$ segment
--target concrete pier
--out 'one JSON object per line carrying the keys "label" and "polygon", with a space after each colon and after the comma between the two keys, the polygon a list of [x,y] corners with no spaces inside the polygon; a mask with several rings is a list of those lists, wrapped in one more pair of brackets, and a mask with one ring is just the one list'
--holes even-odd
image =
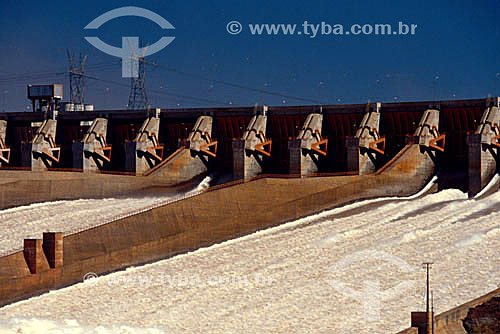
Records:
{"label": "concrete pier", "polygon": [[444,147],[445,135],[441,135],[439,132],[439,110],[435,109],[427,109],[424,113],[420,121],[417,129],[414,136],[419,139],[417,141],[420,146],[435,149],[439,151],[444,151]]}
{"label": "concrete pier", "polygon": [[241,139],[233,141],[232,147],[233,149],[233,177],[236,179],[248,179],[255,176],[263,171],[263,164],[265,159],[271,157],[272,140],[271,140],[266,137],[267,122],[267,117],[266,113],[268,109],[264,106],[262,114],[253,116],[248,126]]}
{"label": "concrete pier", "polygon": [[346,139],[347,153],[348,154],[347,161],[349,171],[358,171],[360,175],[372,173],[381,165],[377,161],[379,157],[385,155],[385,137],[381,137],[379,133],[380,119],[380,112],[381,104],[377,103],[374,107],[365,114],[357,131],[355,137],[349,138]]}
{"label": "concrete pier", "polygon": [[43,271],[45,271],[50,268],[47,260],[44,254],[42,244],[42,239],[24,239],[24,249],[23,253],[28,267],[31,274],[38,274]]}
{"label": "concrete pier", "polygon": [[494,175],[499,172],[499,159],[500,141],[500,109],[496,106],[491,106],[485,110],[482,116],[481,121],[476,131],[472,134],[467,135],[468,154],[469,196],[472,197],[480,192],[489,182]]}
{"label": "concrete pier", "polygon": [[319,168],[318,163],[321,156],[327,156],[327,151],[328,139],[324,139],[322,136],[322,131],[323,115],[318,113],[313,113],[308,115],[300,132],[297,139],[289,140],[288,144],[289,154],[289,173],[291,174],[306,175],[318,172]]}
{"label": "concrete pier", "polygon": [[42,247],[50,268],[59,268],[63,266],[63,261],[64,257],[63,250],[63,232],[43,232],[43,238]]}
{"label": "concrete pier", "polygon": [[439,117],[440,111],[436,109],[427,109],[424,113],[414,134],[412,141],[419,146],[421,152],[426,158],[426,163],[423,164],[422,168],[426,170],[434,169],[438,160],[438,154],[444,152],[445,148],[445,143],[446,135],[439,133]]}
{"label": "concrete pier", "polygon": [[30,167],[34,171],[45,171],[60,161],[60,147],[56,146],[56,136],[57,120],[46,119],[38,129],[32,141],[27,143],[22,143],[22,154],[23,166]]}
{"label": "concrete pier", "polygon": [[133,142],[125,142],[125,155],[126,171],[134,172],[138,175],[142,175],[147,172],[160,163],[163,159],[163,153],[164,147],[159,142],[158,137],[159,139],[160,117],[150,117],[145,120],[136,137]]}
{"label": "concrete pier", "polygon": [[11,150],[6,144],[7,120],[0,120],[0,167],[6,165],[8,165],[10,161],[10,156]]}
{"label": "concrete pier", "polygon": [[212,140],[213,117],[209,116],[200,116],[197,120],[194,127],[190,133],[188,140],[188,145],[189,149],[194,157],[201,160],[206,166],[208,163],[208,157],[215,158],[217,154],[217,149],[218,141],[213,139]]}
{"label": "concrete pier", "polygon": [[73,168],[81,169],[85,172],[95,172],[103,169],[106,164],[111,162],[112,154],[112,147],[106,143],[108,121],[104,118],[95,118],[81,142],[73,143],[72,147],[73,157]]}

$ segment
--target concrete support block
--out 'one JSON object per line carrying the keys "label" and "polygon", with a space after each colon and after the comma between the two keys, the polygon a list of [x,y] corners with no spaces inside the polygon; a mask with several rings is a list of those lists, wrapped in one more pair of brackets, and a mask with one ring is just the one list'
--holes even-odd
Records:
{"label": "concrete support block", "polygon": [[[266,138],[267,116],[265,115],[256,115],[251,120],[241,140],[236,140],[232,142],[233,152],[233,177],[236,179],[248,179],[262,172],[263,160],[271,154],[271,149],[272,141]],[[267,109],[268,108],[264,108],[264,114]]]}
{"label": "concrete support block", "polygon": [[483,187],[481,180],[481,150],[481,136],[478,134],[468,134],[467,137],[468,159],[468,182],[469,196],[473,196],[480,192]]}
{"label": "concrete support block", "polygon": [[411,312],[411,327],[418,328],[418,334],[430,334],[431,332],[432,324],[432,320],[434,316],[433,312],[429,312],[429,314],[426,313],[428,312]]}
{"label": "concrete support block", "polygon": [[73,160],[73,168],[81,169],[85,172],[95,172],[104,168],[105,165],[111,161],[111,146],[106,143],[107,129],[108,120],[104,118],[96,118],[88,130],[81,142],[75,143],[72,144]]}
{"label": "concrete support block", "polygon": [[488,108],[484,111],[482,116],[481,121],[475,133],[480,134],[481,136],[481,142],[487,144],[493,144],[494,142],[498,142],[498,138],[494,139],[500,135],[500,112],[499,107],[493,106]]}
{"label": "concrete support block", "polygon": [[319,168],[318,164],[319,162],[320,156],[327,154],[327,139],[322,139],[322,127],[323,115],[318,113],[310,113],[307,117],[297,138],[289,141],[288,145],[289,153],[289,171],[291,174],[308,175],[318,172]]}
{"label": "concrete support block", "polygon": [[425,164],[426,166],[424,174],[426,174],[432,170],[433,172],[438,161],[438,155],[445,151],[445,135],[439,133],[439,110],[435,109],[426,109],[413,136],[407,137],[407,141],[418,144],[421,154],[428,157],[428,163]]}
{"label": "concrete support block", "polygon": [[10,150],[11,149],[6,146],[6,141],[7,121],[5,120],[0,120],[0,167],[9,164],[10,160]]}
{"label": "concrete support block", "polygon": [[439,135],[439,110],[433,109],[427,109],[424,113],[415,132],[415,136],[418,136],[419,138],[418,144],[422,146],[430,147],[432,143],[432,140],[436,139]]}
{"label": "concrete support block", "polygon": [[262,172],[262,158],[252,150],[248,150],[244,147],[248,146],[248,142],[244,140],[234,140],[232,144],[233,150],[233,179],[248,179],[252,177],[257,175]]}
{"label": "concrete support block", "polygon": [[347,156],[347,170],[350,172],[359,172],[360,170],[360,154],[359,145],[360,139],[357,137],[346,138]]}
{"label": "concrete support block", "polygon": [[138,175],[143,175],[160,163],[163,159],[163,146],[159,144],[158,139],[159,135],[160,117],[151,117],[146,119],[133,142],[126,142],[124,147],[125,149],[125,169],[130,172],[134,172]]}
{"label": "concrete support block", "polygon": [[63,236],[62,232],[44,232],[43,235],[43,244],[42,244],[45,255],[49,264],[50,268],[58,268],[63,266]]}
{"label": "concrete support block", "polygon": [[499,157],[500,147],[498,144],[498,137],[500,134],[500,112],[497,107],[492,107],[486,109],[482,116],[481,122],[478,127],[475,133],[467,135],[468,161],[468,166],[469,196],[473,197],[483,189],[489,182],[494,175],[500,171]]}
{"label": "concrete support block", "polygon": [[124,142],[125,164],[125,170],[129,172],[136,172],[137,157],[137,153],[136,144],[134,141],[130,142],[131,141],[126,141]]}
{"label": "concrete support block", "polygon": [[189,149],[198,152],[203,151],[208,145],[212,143],[216,143],[216,141],[212,140],[212,130],[213,118],[210,116],[199,116],[193,128],[190,133],[188,140],[189,144]]}
{"label": "concrete support block", "polygon": [[232,142],[233,162],[233,178],[236,179],[241,179],[245,177],[245,141],[243,140],[235,140]]}
{"label": "concrete support block", "polygon": [[60,148],[56,146],[55,139],[56,141],[56,136],[57,120],[46,119],[38,129],[31,143],[23,143],[22,148],[22,156],[23,166],[30,167],[34,171],[45,171],[49,168],[54,166],[55,163],[59,162],[60,154]]}
{"label": "concrete support block", "polygon": [[379,133],[380,113],[381,103],[375,104],[375,108],[365,114],[358,129],[354,138],[346,138],[348,172],[349,171],[358,171],[360,175],[372,173],[380,166],[377,163],[378,157],[384,154],[385,146],[385,138],[381,137]]}
{"label": "concrete support block", "polygon": [[86,160],[84,157],[84,143],[82,142],[75,142],[73,143],[72,144],[72,152],[73,158],[72,167],[77,169],[81,169],[84,170],[84,164],[85,166],[84,160]]}
{"label": "concrete support block", "polygon": [[301,155],[302,157],[301,141],[300,139],[293,139],[288,141],[289,159],[289,174],[298,175],[302,174],[302,170]]}
{"label": "concrete support block", "polygon": [[42,245],[42,239],[24,239],[24,251],[23,251],[25,259],[31,274],[36,274],[49,269],[50,268],[46,258],[45,257]]}
{"label": "concrete support block", "polygon": [[0,120],[0,139],[1,137],[3,141],[5,141],[7,126],[7,121],[5,120]]}
{"label": "concrete support block", "polygon": [[213,118],[210,116],[199,116],[193,128],[190,133],[188,140],[188,146],[193,160],[197,161],[192,163],[197,166],[205,165],[205,171],[209,170],[208,169],[209,160],[215,158],[217,155],[217,149],[218,141],[212,138],[212,130]]}
{"label": "concrete support block", "polygon": [[22,142],[21,145],[21,166],[23,167],[27,167],[31,168],[32,164],[32,143],[28,142]]}

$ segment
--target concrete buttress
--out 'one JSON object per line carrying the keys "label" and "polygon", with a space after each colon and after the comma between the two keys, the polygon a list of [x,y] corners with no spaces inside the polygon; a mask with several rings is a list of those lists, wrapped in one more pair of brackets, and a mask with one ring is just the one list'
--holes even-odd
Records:
{"label": "concrete buttress", "polygon": [[296,139],[289,140],[288,144],[289,154],[289,173],[292,174],[306,175],[318,172],[318,161],[321,156],[326,156],[327,152],[328,139],[324,139],[322,136],[322,131],[323,115],[319,113],[310,113],[307,117],[299,134]]}
{"label": "concrete buttress", "polygon": [[267,107],[264,106],[262,114],[253,116],[248,126],[241,139],[233,141],[233,175],[234,179],[248,179],[262,172],[264,159],[269,158],[271,155],[272,140],[266,138],[267,121],[267,114],[266,116]]}
{"label": "concrete buttress", "polygon": [[72,144],[73,158],[73,168],[83,169],[84,172],[94,172],[103,168],[105,164],[111,162],[111,146],[107,144],[106,140],[108,120],[104,118],[96,118],[81,141]]}
{"label": "concrete buttress", "polygon": [[473,196],[477,194],[488,184],[491,179],[499,170],[500,130],[500,109],[496,106],[491,106],[485,110],[482,116],[481,121],[476,131],[472,134],[468,134],[467,138],[468,152],[468,168],[469,196]]}
{"label": "concrete buttress", "polygon": [[10,163],[10,156],[11,150],[10,148],[6,146],[6,139],[7,125],[7,121],[5,120],[0,120],[0,167]]}
{"label": "concrete buttress", "polygon": [[125,154],[126,170],[130,172],[134,172],[138,175],[143,175],[157,165],[163,160],[163,145],[160,145],[158,139],[160,123],[160,117],[150,117],[145,120],[133,142],[125,142]]}
{"label": "concrete buttress", "polygon": [[349,138],[346,139],[346,143],[348,155],[348,171],[358,171],[360,175],[368,174],[374,172],[381,165],[376,163],[379,157],[385,155],[385,137],[381,137],[379,133],[380,117],[380,110],[381,104],[377,103],[374,108],[366,112],[356,133],[355,137]]}
{"label": "concrete buttress", "polygon": [[30,143],[22,143],[22,158],[24,166],[29,167],[34,171],[45,171],[59,162],[60,156],[60,147],[56,147],[56,136],[57,120],[46,119],[38,129],[33,139]]}

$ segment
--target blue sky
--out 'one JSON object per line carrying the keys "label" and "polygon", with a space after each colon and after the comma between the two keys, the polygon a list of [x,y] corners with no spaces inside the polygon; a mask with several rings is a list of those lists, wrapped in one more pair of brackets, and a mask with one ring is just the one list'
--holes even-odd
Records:
{"label": "blue sky", "polygon": [[[124,6],[138,6],[156,12],[175,26],[175,30],[164,31],[153,22],[137,17],[121,17],[108,22],[92,34],[109,44],[121,47],[121,36],[135,36],[152,44],[166,33],[176,39],[163,50],[146,59],[161,66],[148,66],[146,87],[150,89],[149,102],[152,106],[176,107],[267,104],[272,105],[300,105],[309,103],[294,98],[303,98],[325,103],[364,103],[369,100],[394,101],[476,98],[500,94],[499,1],[343,1],[114,1],[23,1],[1,0],[0,5],[0,38],[3,47],[0,56],[0,110],[23,111],[28,104],[25,85],[29,83],[63,83],[68,97],[66,49],[88,54],[88,66],[97,65],[87,74],[107,81],[89,79],[86,102],[95,104],[97,108],[124,108],[128,101],[130,79],[121,78],[120,59],[98,51],[83,38],[90,33],[82,29],[93,19],[109,10]],[[323,22],[342,25],[387,23],[395,26],[400,22],[419,25],[415,35],[393,36],[360,35],[326,36],[255,36],[250,34],[247,24],[270,23],[301,24],[305,21],[316,24]],[[233,20],[241,22],[244,30],[236,36],[225,31],[227,23]],[[219,83],[226,82],[254,89],[250,90]],[[278,92],[277,96],[261,91]]]}

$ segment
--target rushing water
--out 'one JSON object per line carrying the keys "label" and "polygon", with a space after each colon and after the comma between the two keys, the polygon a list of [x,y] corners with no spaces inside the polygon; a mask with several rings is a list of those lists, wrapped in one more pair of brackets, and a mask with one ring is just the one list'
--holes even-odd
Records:
{"label": "rushing water", "polygon": [[211,178],[206,177],[193,189],[185,193],[165,196],[151,196],[120,198],[88,199],[66,200],[33,204],[0,211],[0,255],[22,247],[24,238],[42,238],[43,232],[49,231],[68,232],[76,229],[80,230],[110,221],[117,216],[144,209],[170,201],[195,194],[208,188]]}
{"label": "rushing water", "polygon": [[434,261],[431,278],[436,313],[442,312],[497,288],[500,266],[500,191],[480,200],[469,200],[463,192],[452,189],[412,199],[376,199],[348,205],[187,254],[90,280],[1,308],[0,313],[0,333],[202,333],[276,332],[281,333],[394,333],[409,326],[410,311],[424,311],[425,272],[420,263]]}

